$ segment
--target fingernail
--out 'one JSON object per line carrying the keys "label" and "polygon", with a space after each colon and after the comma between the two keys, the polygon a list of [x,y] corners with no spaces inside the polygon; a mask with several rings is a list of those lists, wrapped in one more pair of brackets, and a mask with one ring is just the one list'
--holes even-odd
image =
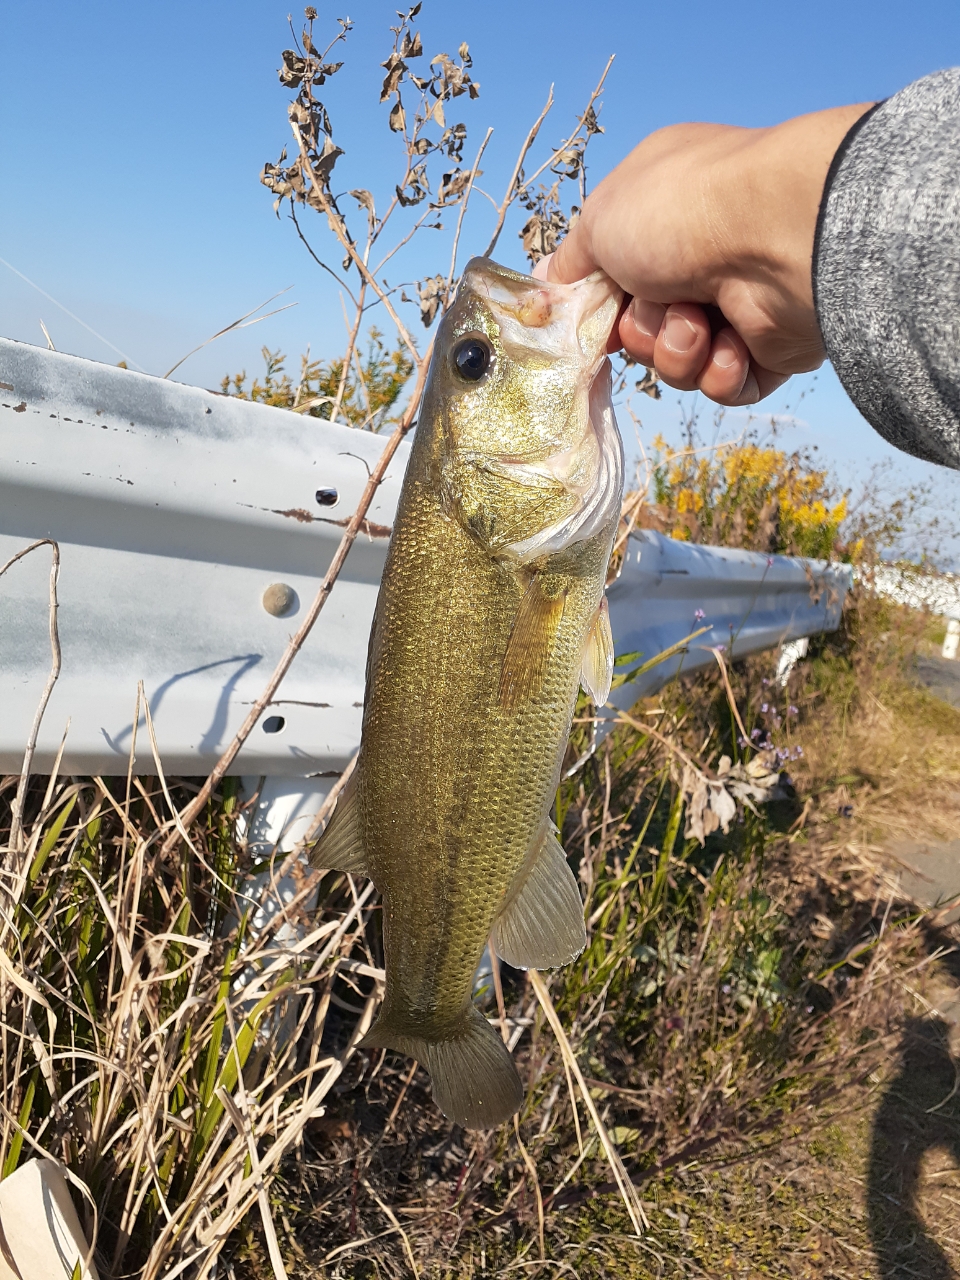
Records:
{"label": "fingernail", "polygon": [[635,297],[630,305],[630,313],[637,330],[643,335],[655,340],[659,335],[665,313],[665,307],[660,304]]}
{"label": "fingernail", "polygon": [[726,369],[731,367],[741,358],[736,344],[726,335],[722,333],[716,339],[712,358],[714,363],[721,368]]}
{"label": "fingernail", "polygon": [[737,402],[740,405],[744,405],[756,403],[760,398],[759,387],[756,377],[751,370],[747,375],[744,384]]}
{"label": "fingernail", "polygon": [[668,312],[663,331],[663,344],[669,350],[678,354],[685,354],[691,350],[695,344],[698,336],[697,331],[687,319],[680,314]]}

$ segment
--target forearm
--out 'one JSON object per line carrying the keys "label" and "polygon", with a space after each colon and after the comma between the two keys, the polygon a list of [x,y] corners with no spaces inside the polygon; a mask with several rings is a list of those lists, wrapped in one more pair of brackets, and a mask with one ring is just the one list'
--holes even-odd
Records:
{"label": "forearm", "polygon": [[952,69],[919,80],[879,106],[841,148],[824,193],[815,252],[813,278],[816,308],[826,350],[850,396],[870,423],[895,446],[924,459],[960,468],[960,70]]}

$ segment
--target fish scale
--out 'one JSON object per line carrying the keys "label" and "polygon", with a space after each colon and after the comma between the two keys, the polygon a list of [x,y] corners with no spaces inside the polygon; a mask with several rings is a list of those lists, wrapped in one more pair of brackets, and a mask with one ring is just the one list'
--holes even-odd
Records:
{"label": "fish scale", "polygon": [[[475,259],[441,325],[399,505],[370,640],[362,742],[357,767],[313,856],[316,864],[370,875],[382,895],[386,981],[383,1007],[366,1043],[410,1053],[430,1069],[436,1101],[453,1120],[483,1128],[506,1119],[523,1101],[519,1079],[500,1037],[472,1003],[473,974],[492,931],[506,960],[534,968],[572,959],[585,940],[580,894],[548,822],[587,652],[599,645],[601,668],[613,666],[602,602],[606,569],[620,512],[621,453],[608,395],[596,397],[596,378],[605,376],[604,339],[617,314],[620,293],[602,277],[572,287],[545,284]],[[470,343],[468,373],[487,361],[475,384],[460,375],[457,356]],[[595,493],[582,483],[592,466],[596,473]]]}

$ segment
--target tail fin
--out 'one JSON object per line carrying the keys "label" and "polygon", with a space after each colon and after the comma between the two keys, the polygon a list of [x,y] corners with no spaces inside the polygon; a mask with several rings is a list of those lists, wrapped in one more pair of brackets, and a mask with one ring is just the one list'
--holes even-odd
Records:
{"label": "tail fin", "polygon": [[434,1100],[447,1118],[470,1129],[487,1129],[497,1127],[519,1110],[524,1098],[524,1091],[512,1059],[501,1037],[475,1006],[470,1005],[450,1036],[440,1041],[433,1041],[393,1031],[386,1009],[362,1043],[363,1047],[391,1048],[414,1058],[426,1067],[432,1078]]}

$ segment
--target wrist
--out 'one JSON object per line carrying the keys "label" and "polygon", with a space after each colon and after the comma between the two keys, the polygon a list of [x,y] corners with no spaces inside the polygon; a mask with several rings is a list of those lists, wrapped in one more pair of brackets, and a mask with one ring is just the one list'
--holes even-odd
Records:
{"label": "wrist", "polygon": [[707,178],[718,227],[722,227],[714,269],[717,301],[725,314],[736,313],[749,332],[743,332],[747,340],[774,341],[776,332],[790,331],[793,353],[787,373],[816,365],[823,355],[814,307],[812,277],[813,250],[819,207],[831,162],[848,131],[871,105],[857,104],[798,117],[765,129],[733,131],[709,168]]}

